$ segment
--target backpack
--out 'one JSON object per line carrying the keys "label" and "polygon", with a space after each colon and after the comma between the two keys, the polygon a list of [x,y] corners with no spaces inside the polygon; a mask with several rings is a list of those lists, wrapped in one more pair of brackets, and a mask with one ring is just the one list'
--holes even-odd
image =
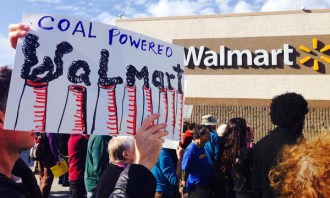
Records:
{"label": "backpack", "polygon": [[45,142],[46,138],[45,134],[41,133],[40,135],[35,138],[33,147],[30,150],[30,159],[35,160],[33,161],[38,161],[42,160],[44,154],[45,148]]}

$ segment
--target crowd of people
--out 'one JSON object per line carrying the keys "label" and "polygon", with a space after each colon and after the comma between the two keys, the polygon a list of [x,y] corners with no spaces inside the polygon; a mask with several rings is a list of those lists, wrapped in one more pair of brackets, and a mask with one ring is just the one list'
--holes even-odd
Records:
{"label": "crowd of people", "polygon": [[[5,197],[25,198],[29,197],[44,198],[49,196],[54,176],[49,168],[62,160],[67,160],[69,165],[69,172],[60,179],[61,185],[70,185],[70,197],[77,198],[89,197],[104,198],[129,197],[154,198],[169,198],[173,197],[202,198],[217,197],[221,198],[288,197],[329,197],[330,171],[329,154],[330,134],[322,134],[310,140],[303,139],[303,130],[305,117],[308,112],[308,104],[302,95],[294,93],[285,93],[272,98],[270,109],[270,118],[276,128],[255,144],[253,138],[254,131],[244,118],[236,117],[221,125],[213,115],[203,115],[199,124],[185,122],[183,139],[175,150],[161,147],[168,132],[164,131],[166,124],[151,125],[161,116],[155,113],[144,120],[135,137],[123,136],[116,137],[79,134],[46,134],[45,138],[47,143],[44,157],[38,161],[39,186],[31,170],[19,156],[21,151],[28,149],[33,146],[36,134],[32,132],[20,132],[3,129],[11,71],[10,67],[0,67],[0,116],[1,120],[0,137],[0,149],[2,156],[0,163],[0,198]],[[25,36],[30,27],[20,24],[15,24],[10,26],[9,36],[12,47],[16,48],[17,38]]]}

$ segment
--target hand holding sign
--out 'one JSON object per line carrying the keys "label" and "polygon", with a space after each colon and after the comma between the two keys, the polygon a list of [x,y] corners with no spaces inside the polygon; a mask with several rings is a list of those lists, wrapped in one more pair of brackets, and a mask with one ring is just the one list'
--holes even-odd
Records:
{"label": "hand holding sign", "polygon": [[11,47],[15,49],[16,49],[18,38],[26,36],[27,32],[29,31],[30,27],[23,24],[12,24],[10,25],[9,26],[9,35],[8,35]]}

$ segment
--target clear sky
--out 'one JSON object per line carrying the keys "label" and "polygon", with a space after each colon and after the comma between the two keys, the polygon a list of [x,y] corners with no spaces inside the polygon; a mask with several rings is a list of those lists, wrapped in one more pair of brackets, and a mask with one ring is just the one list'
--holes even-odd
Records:
{"label": "clear sky", "polygon": [[294,10],[301,9],[303,5],[307,9],[330,9],[330,0],[188,0],[113,0],[3,0],[0,7],[1,12],[0,35],[0,66],[7,65],[13,65],[15,51],[9,47],[9,43],[7,38],[8,32],[8,24],[20,22],[23,12],[46,13],[77,17],[81,19],[85,19],[110,24],[114,24],[115,19],[120,15],[124,18],[157,17],[164,16],[176,16],[199,15],[216,14],[235,13],[258,12],[273,11]]}

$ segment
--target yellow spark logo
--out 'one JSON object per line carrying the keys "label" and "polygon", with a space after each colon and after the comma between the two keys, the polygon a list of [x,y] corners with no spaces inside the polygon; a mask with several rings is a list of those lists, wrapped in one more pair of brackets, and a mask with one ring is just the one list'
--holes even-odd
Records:
{"label": "yellow spark logo", "polygon": [[[314,62],[313,66],[313,70],[318,71],[319,69],[319,62],[318,60],[313,58],[309,55],[300,59],[299,61],[301,64],[305,64],[308,61],[312,59]],[[318,48],[318,40],[317,38],[313,38],[312,41],[312,46],[314,50],[317,50]],[[307,53],[311,53],[311,49],[303,45],[300,45],[299,48],[302,51]],[[320,58],[321,59],[329,64],[330,62],[330,58],[329,58],[325,56],[321,55]],[[330,45],[327,45],[321,49],[320,50],[322,53],[330,49]]]}

